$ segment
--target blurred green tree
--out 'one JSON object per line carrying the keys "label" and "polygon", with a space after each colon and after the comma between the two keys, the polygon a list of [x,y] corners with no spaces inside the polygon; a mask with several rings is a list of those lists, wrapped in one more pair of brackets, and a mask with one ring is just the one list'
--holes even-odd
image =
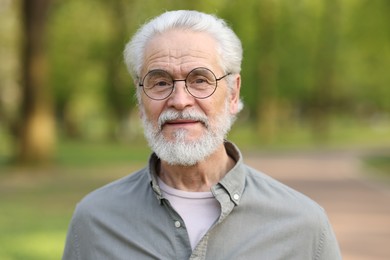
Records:
{"label": "blurred green tree", "polygon": [[314,58],[314,83],[309,96],[309,104],[308,109],[311,111],[307,114],[311,116],[311,121],[313,129],[313,133],[317,136],[316,140],[323,140],[327,138],[328,130],[328,120],[327,118],[332,111],[333,108],[337,90],[337,79],[338,75],[336,71],[338,63],[339,38],[340,20],[340,0],[328,0],[323,2],[322,11],[319,22],[319,30],[317,36],[317,41],[316,50]]}
{"label": "blurred green tree", "polygon": [[53,155],[56,137],[55,130],[55,122],[53,110],[51,91],[48,81],[48,68],[46,48],[46,25],[50,0],[24,0],[22,7],[24,42],[22,60],[23,79],[22,88],[22,122],[20,130],[20,148],[18,152],[18,160],[23,163],[44,163],[51,159]]}
{"label": "blurred green tree", "polygon": [[259,16],[259,25],[256,33],[259,37],[257,38],[259,51],[258,56],[257,70],[258,72],[258,83],[257,100],[259,100],[256,107],[257,123],[256,125],[259,133],[263,140],[271,143],[275,137],[277,125],[279,105],[278,93],[279,67],[279,52],[277,38],[278,40],[278,29],[280,18],[280,3],[272,0],[265,0],[260,2],[257,7]]}
{"label": "blurred green tree", "polygon": [[130,134],[127,133],[129,120],[135,100],[135,88],[130,76],[127,72],[123,60],[123,52],[125,45],[128,40],[131,26],[136,23],[135,20],[136,14],[134,8],[133,3],[125,1],[105,1],[109,15],[111,30],[109,34],[109,38],[107,52],[105,55],[106,85],[104,94],[110,111],[111,128],[109,132],[109,137],[116,139],[122,139]]}
{"label": "blurred green tree", "polygon": [[[242,93],[246,106],[240,119],[248,121],[262,141],[271,143],[292,127],[311,129],[317,139],[322,139],[331,128],[334,121],[344,118],[371,123],[389,118],[390,108],[390,74],[386,72],[390,66],[390,44],[389,1],[383,0],[336,0],[322,1],[300,0],[293,1],[257,0],[233,1],[225,0],[188,2],[179,0],[142,0],[125,1],[83,0],[53,1],[49,12],[49,1],[24,1],[19,2],[34,7],[43,5],[31,23],[24,19],[23,43],[25,47],[23,62],[23,78],[23,88],[9,81],[1,80],[0,90],[7,92],[14,89],[17,95],[22,88],[23,109],[10,109],[20,106],[18,97],[7,103],[3,96],[0,100],[0,131],[9,133],[19,124],[16,140],[20,143],[19,158],[27,158],[27,147],[44,146],[43,141],[47,141],[47,148],[55,143],[55,135],[44,133],[54,124],[52,118],[54,105],[56,121],[62,137],[77,139],[102,140],[110,139],[123,140],[138,137],[141,132],[137,124],[134,95],[135,87],[125,68],[122,55],[123,47],[141,23],[167,10],[180,9],[193,9],[216,14],[226,20],[242,40],[244,51],[242,75]],[[5,69],[10,59],[6,58],[1,61],[1,75],[11,75]],[[38,156],[40,148],[34,148],[34,156]],[[18,119],[18,110],[24,115]]]}

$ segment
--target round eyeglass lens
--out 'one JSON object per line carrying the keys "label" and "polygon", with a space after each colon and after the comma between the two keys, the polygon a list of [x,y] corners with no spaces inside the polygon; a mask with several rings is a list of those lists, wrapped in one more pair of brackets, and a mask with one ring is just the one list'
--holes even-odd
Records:
{"label": "round eyeglass lens", "polygon": [[213,72],[212,73],[209,69],[203,68],[198,68],[193,70],[188,74],[188,75],[186,79],[186,84],[188,92],[192,95],[197,98],[206,98],[210,96],[214,93],[215,90],[217,85],[217,81],[215,76]]}
{"label": "round eyeglass lens", "polygon": [[162,100],[166,98],[172,93],[173,89],[173,80],[171,76],[165,71],[161,70],[153,70],[148,73],[144,78],[143,83],[143,89],[146,95],[151,98],[154,99],[158,100]]}

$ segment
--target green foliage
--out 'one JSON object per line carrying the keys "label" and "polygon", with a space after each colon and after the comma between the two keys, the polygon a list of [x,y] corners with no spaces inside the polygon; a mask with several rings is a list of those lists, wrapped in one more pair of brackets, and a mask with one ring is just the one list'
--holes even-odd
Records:
{"label": "green foliage", "polygon": [[[134,95],[135,88],[123,62],[122,53],[123,47],[141,23],[167,10],[180,9],[193,9],[216,14],[226,20],[231,25],[242,41],[244,49],[244,58],[242,66],[242,95],[246,105],[242,118],[263,141],[277,142],[278,132],[289,125],[303,124],[312,128],[311,132],[330,131],[331,117],[344,117],[357,122],[377,120],[388,122],[390,117],[390,72],[390,57],[389,2],[385,0],[335,0],[323,1],[301,0],[294,1],[256,0],[235,1],[227,0],[209,1],[155,0],[137,1],[69,0],[52,2],[48,27],[48,50],[50,65],[50,81],[54,94],[57,120],[61,135],[74,140],[123,140],[135,139],[140,136]],[[1,148],[7,154],[14,152],[13,142],[8,140],[14,134],[20,105],[17,42],[23,40],[18,37],[17,4],[5,4],[0,7],[1,16],[0,81],[0,132],[7,145]],[[322,139],[324,135],[316,137]]]}

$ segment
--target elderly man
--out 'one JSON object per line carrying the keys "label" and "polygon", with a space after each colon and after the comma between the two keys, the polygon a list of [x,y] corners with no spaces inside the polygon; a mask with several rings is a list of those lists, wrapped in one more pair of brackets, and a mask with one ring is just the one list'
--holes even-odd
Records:
{"label": "elderly man", "polygon": [[341,259],[336,239],[323,209],[310,199],[244,164],[241,153],[235,145],[224,140],[237,114],[243,108],[240,98],[242,49],[240,41],[224,21],[214,16],[194,11],[173,11],[164,13],[142,26],[127,45],[125,51],[125,61],[137,87],[137,95],[146,138],[153,152],[146,168],[105,186],[86,196],[77,206],[69,230],[63,259],[300,259],[321,259],[332,260]]}

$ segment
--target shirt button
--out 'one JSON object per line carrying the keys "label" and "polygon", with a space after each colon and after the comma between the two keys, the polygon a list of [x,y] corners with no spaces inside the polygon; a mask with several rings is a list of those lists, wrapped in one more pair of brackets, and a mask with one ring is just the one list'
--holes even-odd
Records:
{"label": "shirt button", "polygon": [[234,194],[233,197],[234,200],[237,200],[241,197],[237,194]]}
{"label": "shirt button", "polygon": [[181,225],[180,221],[175,221],[174,225],[175,225],[176,228],[180,228],[181,226]]}

